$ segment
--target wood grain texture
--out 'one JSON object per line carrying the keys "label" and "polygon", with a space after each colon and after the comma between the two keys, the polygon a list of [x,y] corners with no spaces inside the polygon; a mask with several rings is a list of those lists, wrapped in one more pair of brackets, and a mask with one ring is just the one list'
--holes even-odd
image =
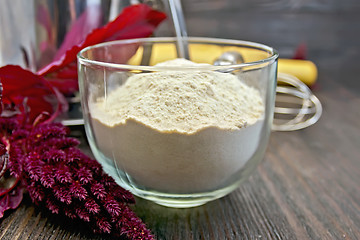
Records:
{"label": "wood grain texture", "polygon": [[[335,10],[336,6],[325,11],[312,8],[286,12],[278,11],[259,12],[255,11],[237,13],[235,10],[219,11],[214,18],[214,12],[199,12],[187,14],[190,35],[196,35],[243,39],[267,43],[278,49],[283,56],[290,56],[298,44],[303,42],[307,44],[309,58],[315,62],[319,69],[319,80],[313,90],[323,104],[324,109],[323,116],[317,124],[304,130],[292,132],[272,132],[265,158],[251,177],[234,192],[223,198],[197,208],[185,209],[172,209],[159,206],[145,200],[138,199],[134,209],[153,231],[158,239],[345,239],[360,239],[360,56],[359,42],[360,16],[354,1],[354,8],[348,7]],[[105,239],[101,236],[93,236],[82,226],[50,214],[33,206],[29,198],[25,198],[18,209],[6,212],[5,216],[0,221],[0,239]],[[86,144],[82,147],[88,151]]]}

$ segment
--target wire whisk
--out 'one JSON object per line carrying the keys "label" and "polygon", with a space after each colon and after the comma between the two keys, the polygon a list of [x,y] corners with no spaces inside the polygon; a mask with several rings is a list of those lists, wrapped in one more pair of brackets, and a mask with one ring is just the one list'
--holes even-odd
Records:
{"label": "wire whisk", "polygon": [[278,84],[276,90],[276,97],[274,113],[274,119],[272,127],[272,130],[277,131],[292,131],[302,129],[315,124],[319,119],[322,114],[322,106],[320,101],[304,83],[294,76],[288,74],[280,73],[278,75]]}

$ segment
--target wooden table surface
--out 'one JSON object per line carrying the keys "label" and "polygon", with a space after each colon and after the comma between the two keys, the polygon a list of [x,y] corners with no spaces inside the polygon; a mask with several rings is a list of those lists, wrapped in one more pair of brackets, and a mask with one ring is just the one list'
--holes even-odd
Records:
{"label": "wooden table surface", "polygon": [[[188,209],[172,209],[159,206],[138,198],[135,208],[137,213],[159,239],[360,239],[360,50],[359,44],[360,34],[360,8],[356,1],[346,1],[328,6],[316,5],[316,0],[313,5],[294,6],[267,10],[263,7],[248,11],[233,9],[223,9],[215,12],[211,10],[205,11],[196,10],[186,12],[190,35],[242,39],[266,43],[277,48],[284,58],[290,56],[298,44],[305,43],[308,48],[308,58],[317,64],[319,72],[318,82],[313,90],[323,104],[324,112],[319,122],[307,129],[291,132],[272,132],[265,158],[251,177],[236,190],[227,196],[200,207]],[[0,220],[0,239],[101,239],[102,237],[90,235],[88,230],[56,216],[50,215],[32,205],[30,198],[26,197],[18,209],[6,212],[5,216]]]}

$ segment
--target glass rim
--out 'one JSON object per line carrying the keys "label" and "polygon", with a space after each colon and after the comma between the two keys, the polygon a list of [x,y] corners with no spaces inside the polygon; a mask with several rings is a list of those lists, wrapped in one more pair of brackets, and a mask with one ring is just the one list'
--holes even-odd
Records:
{"label": "glass rim", "polygon": [[153,42],[160,43],[168,43],[177,41],[177,37],[149,37],[147,38],[137,38],[104,42],[99,44],[92,45],[82,49],[77,55],[78,62],[85,65],[89,65],[100,66],[114,69],[125,70],[159,71],[170,70],[204,70],[215,71],[233,68],[239,68],[259,66],[269,63],[275,62],[279,55],[275,49],[264,44],[249,41],[228,39],[201,37],[190,37],[182,38],[186,41],[191,43],[214,44],[237,45],[235,46],[261,50],[270,54],[270,56],[260,60],[243,63],[227,65],[219,65],[183,66],[178,67],[168,66],[159,66],[137,65],[121,64],[89,59],[83,56],[84,53],[92,49],[105,47],[106,46],[121,44],[147,43]]}

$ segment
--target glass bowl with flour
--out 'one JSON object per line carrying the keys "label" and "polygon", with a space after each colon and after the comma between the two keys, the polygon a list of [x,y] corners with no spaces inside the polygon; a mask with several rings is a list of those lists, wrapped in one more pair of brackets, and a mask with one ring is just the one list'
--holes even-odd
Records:
{"label": "glass bowl with flour", "polygon": [[[115,179],[117,183],[137,196],[151,200],[162,205],[174,207],[188,207],[197,206],[221,197],[236,189],[241,182],[247,178],[264,156],[272,122],[276,84],[277,54],[275,50],[264,45],[242,41],[205,38],[187,38],[186,43],[189,50],[189,59],[180,58],[177,53],[177,43],[175,38],[145,38],[110,42],[97,45],[82,50],[78,55],[79,67],[79,82],[85,127],[90,146],[96,159],[101,163],[105,171]],[[216,66],[212,64],[225,52],[239,52],[243,57],[244,63]]]}

